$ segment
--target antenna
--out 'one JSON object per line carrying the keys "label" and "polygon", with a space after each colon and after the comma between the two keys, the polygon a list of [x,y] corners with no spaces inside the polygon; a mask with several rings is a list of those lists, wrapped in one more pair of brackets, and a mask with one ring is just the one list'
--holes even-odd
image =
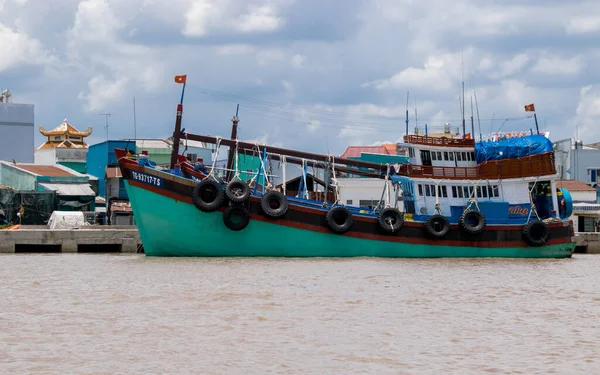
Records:
{"label": "antenna", "polygon": [[109,113],[104,113],[102,114],[98,114],[101,116],[105,116],[105,123],[106,137],[107,142],[108,140],[108,118],[112,115]]}
{"label": "antenna", "polygon": [[409,91],[407,91],[407,96],[406,113],[406,135],[408,135],[408,134],[409,128],[408,130],[409,123],[408,114],[409,96]]}
{"label": "antenna", "polygon": [[416,97],[414,101],[415,105],[414,103],[415,119],[415,126],[418,127],[418,116],[417,112]]}
{"label": "antenna", "polygon": [[464,79],[464,53],[462,45],[461,48],[461,71],[462,91],[462,120],[463,134],[463,138],[467,137],[466,136],[465,121],[465,100]]}
{"label": "antenna", "polygon": [[133,115],[134,133],[134,139],[136,142],[137,144],[137,134],[136,117],[136,108],[135,97],[133,97]]}
{"label": "antenna", "polygon": [[479,112],[477,99],[476,95],[476,91],[473,91],[475,100],[476,112],[477,110],[478,128],[480,137],[480,141],[482,141],[481,125],[480,121],[480,117]]}
{"label": "antenna", "polygon": [[471,95],[471,102],[470,100],[471,108],[471,129],[472,127],[471,134],[471,138],[473,138],[475,137],[474,124],[474,120],[473,103],[473,95]]}

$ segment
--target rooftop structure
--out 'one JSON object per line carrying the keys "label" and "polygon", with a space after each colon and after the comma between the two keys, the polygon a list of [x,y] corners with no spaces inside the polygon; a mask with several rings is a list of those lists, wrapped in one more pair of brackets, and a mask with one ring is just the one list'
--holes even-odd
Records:
{"label": "rooftop structure", "polygon": [[39,126],[39,130],[42,135],[48,137],[48,140],[43,144],[37,148],[38,150],[54,148],[66,148],[87,149],[88,146],[83,139],[87,137],[92,133],[92,128],[88,127],[85,131],[80,131],[70,124],[66,118],[65,118],[63,122],[51,131],[46,130],[43,126]]}

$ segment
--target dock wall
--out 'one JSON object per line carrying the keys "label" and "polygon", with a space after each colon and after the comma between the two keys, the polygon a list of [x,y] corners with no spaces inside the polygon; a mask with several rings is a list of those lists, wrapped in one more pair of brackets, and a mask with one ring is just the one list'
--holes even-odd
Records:
{"label": "dock wall", "polygon": [[123,226],[119,227],[107,226],[89,226],[81,229],[57,230],[52,230],[42,226],[25,226],[18,230],[0,230],[0,253],[31,252],[61,252],[65,253],[86,252],[110,252],[137,253],[143,251],[138,231],[135,226]]}

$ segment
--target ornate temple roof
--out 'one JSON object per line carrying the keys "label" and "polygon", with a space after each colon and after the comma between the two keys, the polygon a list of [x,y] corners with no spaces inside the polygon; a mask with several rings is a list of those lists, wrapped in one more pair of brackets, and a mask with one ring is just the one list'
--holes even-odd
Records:
{"label": "ornate temple roof", "polygon": [[[54,148],[80,148],[87,149],[88,145],[82,139],[92,134],[92,128],[88,127],[85,131],[80,131],[70,124],[66,118],[63,122],[54,129],[50,131],[46,130],[43,126],[39,126],[39,130],[42,135],[49,137],[48,141],[38,147],[38,150]],[[67,139],[55,140],[49,138],[55,136],[63,136],[67,135],[71,137],[81,137],[81,140]]]}
{"label": "ornate temple roof", "polygon": [[46,136],[63,135],[68,134],[68,135],[85,137],[89,136],[92,132],[92,128],[88,127],[85,131],[80,131],[70,124],[66,118],[65,118],[63,122],[58,126],[54,129],[48,132],[43,126],[39,126],[39,130],[42,135]]}

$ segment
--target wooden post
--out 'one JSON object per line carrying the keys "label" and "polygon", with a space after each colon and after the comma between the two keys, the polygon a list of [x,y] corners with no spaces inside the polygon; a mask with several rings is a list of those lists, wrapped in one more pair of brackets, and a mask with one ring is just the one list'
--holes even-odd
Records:
{"label": "wooden post", "polygon": [[182,103],[177,104],[177,114],[175,126],[175,129],[173,133],[173,145],[170,166],[171,169],[174,169],[177,162],[177,157],[179,153],[179,148],[181,128],[182,115],[183,107]]}
{"label": "wooden post", "polygon": [[[233,165],[235,154],[234,146],[230,146],[229,149],[227,166],[226,177],[226,181],[230,181],[232,169],[233,169]],[[235,115],[232,119],[232,125],[231,138],[229,139],[236,140],[237,140],[237,130],[239,119],[236,111],[236,117]],[[239,165],[235,165],[237,166],[235,167],[239,169]]]}

